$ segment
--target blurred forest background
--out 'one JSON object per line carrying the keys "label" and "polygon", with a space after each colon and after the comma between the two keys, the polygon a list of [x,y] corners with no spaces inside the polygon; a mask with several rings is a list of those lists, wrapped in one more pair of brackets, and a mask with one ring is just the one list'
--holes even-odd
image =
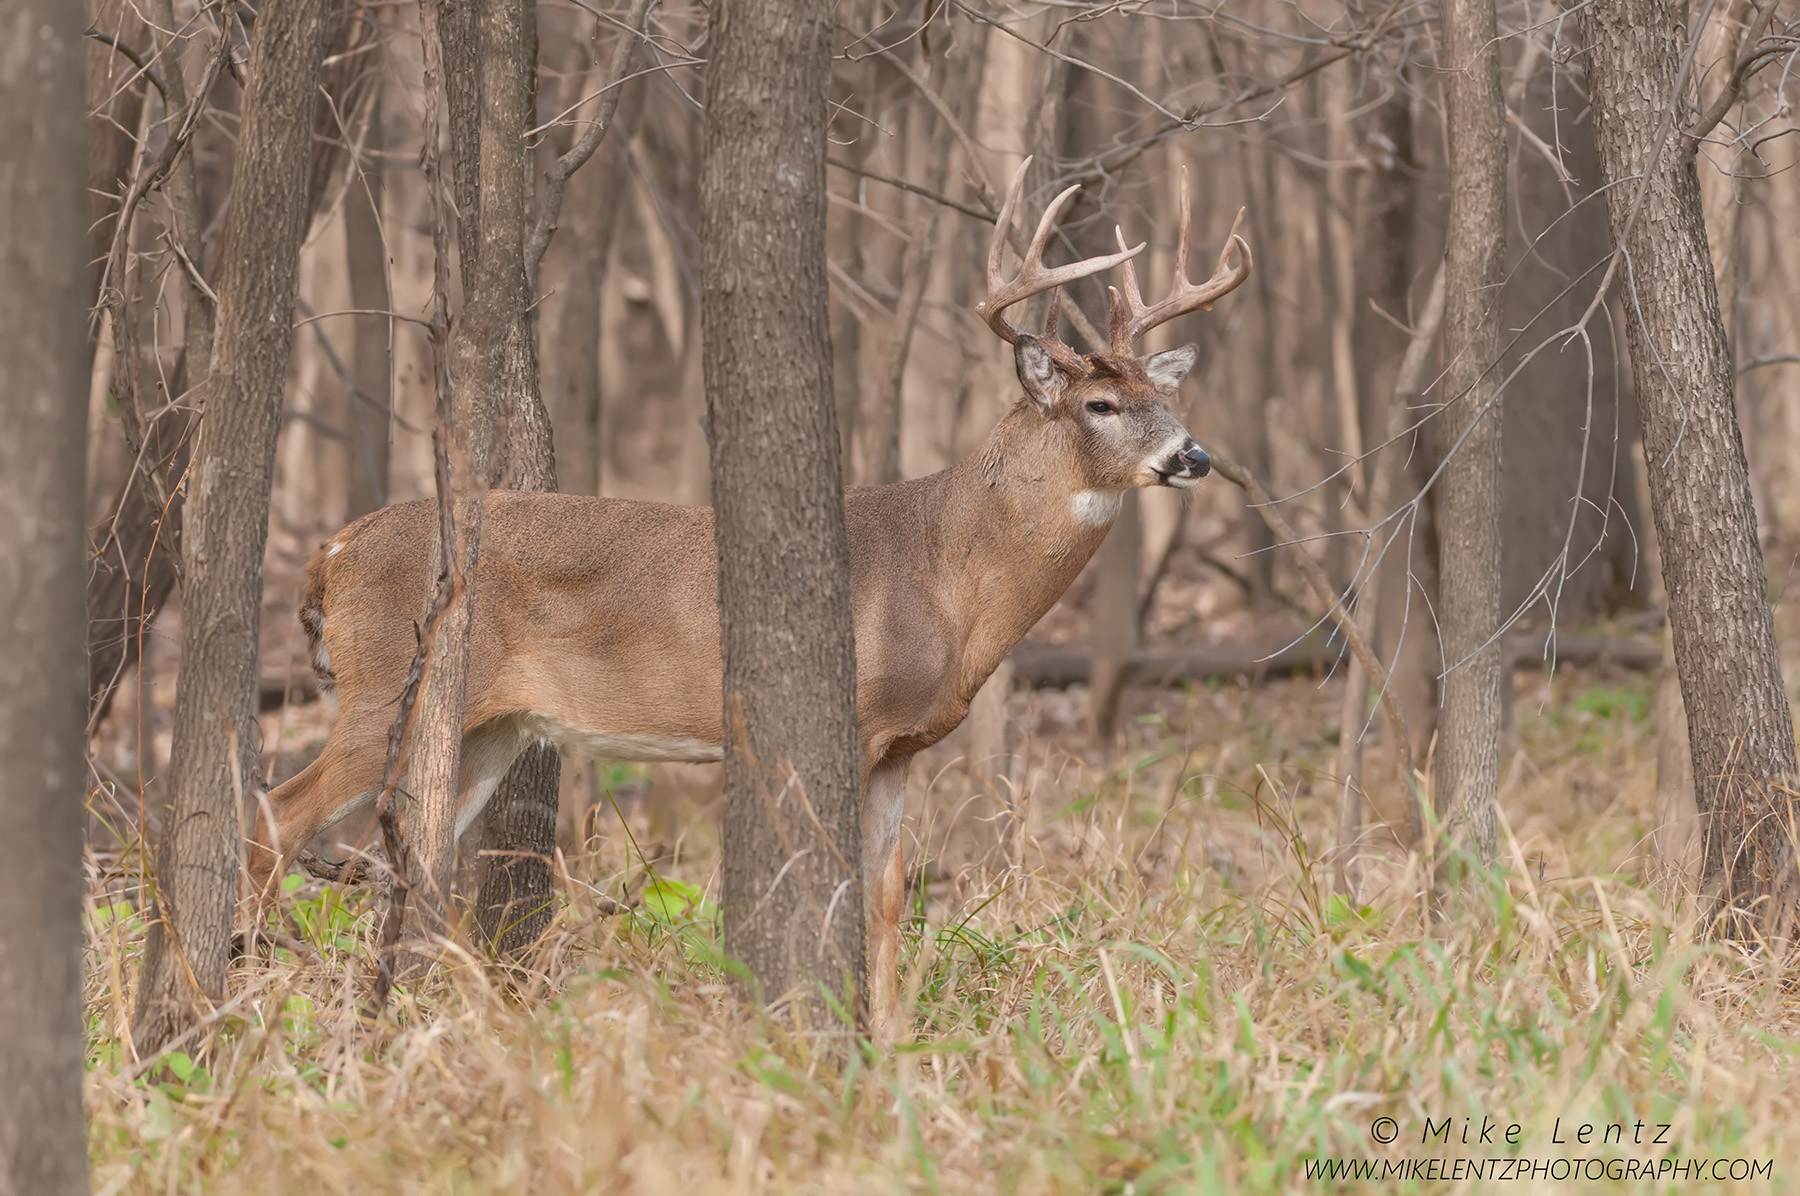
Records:
{"label": "blurred forest background", "polygon": [[[1193,433],[1261,478],[1336,588],[1352,592],[1394,679],[1421,761],[1430,749],[1439,672],[1434,474],[1459,426],[1435,418],[1440,346],[1410,389],[1399,368],[1442,261],[1448,179],[1436,7],[1413,0],[1049,3],[851,0],[841,6],[830,157],[830,272],[836,395],[847,484],[878,484],[940,470],[975,447],[1016,397],[1010,359],[973,312],[997,199],[1028,154],[1027,219],[1070,182],[1084,185],[1058,236],[1063,258],[1111,249],[1114,227],[1151,243],[1146,290],[1166,288],[1180,179],[1190,180],[1195,244],[1218,245],[1241,205],[1257,268],[1247,287],[1212,314],[1187,317],[1153,348],[1196,339],[1203,355],[1179,402]],[[88,0],[93,341],[87,515],[95,534],[89,605],[94,756],[109,821],[136,822],[140,783],[152,827],[168,753],[180,602],[174,576],[181,496],[143,502],[143,473],[179,478],[193,419],[185,373],[229,196],[240,90],[235,57],[214,66],[218,42],[248,36],[190,0]],[[1629,288],[1615,287],[1584,340],[1556,337],[1592,304],[1610,249],[1574,18],[1555,0],[1508,0],[1498,6],[1508,142],[1502,609],[1517,620],[1507,651],[1519,663],[1555,656],[1655,670],[1660,581],[1622,331]],[[431,495],[431,233],[423,179],[418,11],[412,3],[344,0],[331,6],[265,572],[261,691],[274,720],[266,775],[281,780],[316,746],[313,681],[294,612],[303,560],[328,533],[380,505]],[[688,503],[708,501],[696,231],[705,9],[675,0],[653,6],[620,82],[614,128],[573,178],[537,284],[538,355],[562,491]],[[1211,481],[1196,491],[1134,494],[1101,555],[994,683],[954,747],[989,776],[988,796],[1018,786],[1005,696],[1014,685],[1079,686],[1073,719],[1101,745],[1114,736],[1132,684],[1334,670],[1340,654],[1289,555],[1237,489]],[[1800,202],[1788,69],[1757,73],[1699,153],[1708,220],[1741,370],[1738,398],[1764,546],[1777,566],[1800,537]],[[631,15],[575,0],[537,4],[534,147],[538,177],[584,130]],[[1723,0],[1706,9],[1690,79],[1697,97],[1719,89],[1752,22],[1774,39],[1794,14]],[[156,169],[190,95],[204,87],[190,156],[116,228],[122,199]],[[120,349],[138,354],[147,428],[121,428]],[[570,760],[564,779],[566,833],[595,798],[595,771]],[[1092,279],[1064,299],[1100,324],[1106,296]]]}

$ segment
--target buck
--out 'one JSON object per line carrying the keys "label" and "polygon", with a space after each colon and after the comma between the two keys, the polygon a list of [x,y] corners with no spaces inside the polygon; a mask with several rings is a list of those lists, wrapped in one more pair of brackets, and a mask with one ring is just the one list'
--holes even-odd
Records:
{"label": "buck", "polygon": [[[1131,263],[1141,245],[1051,269],[1041,263],[1046,241],[1076,186],[1049,204],[1012,280],[1002,277],[1003,250],[1026,170],[1021,165],[999,214],[987,261],[988,293],[978,310],[993,333],[1011,345],[1022,395],[977,452],[943,473],[887,486],[850,489],[844,497],[851,565],[863,803],[861,868],[867,909],[871,1021],[880,1034],[896,1011],[898,924],[903,902],[901,819],[908,762],[960,724],[982,683],[1067,588],[1101,543],[1128,487],[1193,487],[1209,472],[1210,459],[1166,403],[1197,359],[1194,345],[1137,358],[1133,341],[1169,319],[1210,305],[1249,277],[1250,253],[1235,224],[1211,278],[1197,285],[1186,279],[1189,213],[1184,187],[1173,287],[1162,303],[1143,303]],[[486,496],[459,774],[458,835],[475,819],[518,754],[539,738],[591,755],[629,761],[711,761],[721,759],[721,651],[712,511],[702,508],[541,493],[493,492]],[[387,730],[415,649],[414,619],[425,591],[435,508],[418,501],[371,513],[331,538],[311,561],[300,613],[320,676],[335,683],[340,709],[320,757],[266,796],[247,862],[250,893],[266,895],[291,856],[316,834],[373,799],[382,781]],[[1109,351],[1083,356],[1057,337],[1057,294],[1061,285],[1123,265],[1123,291],[1111,289]],[[1034,337],[1008,322],[1007,309],[1043,292],[1052,293],[1045,332]]]}

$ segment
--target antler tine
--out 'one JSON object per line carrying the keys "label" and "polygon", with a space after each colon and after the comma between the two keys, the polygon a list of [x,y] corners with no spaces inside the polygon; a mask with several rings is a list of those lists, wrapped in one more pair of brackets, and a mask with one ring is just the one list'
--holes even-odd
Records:
{"label": "antler tine", "polygon": [[[1179,281],[1187,279],[1187,263],[1190,244],[1191,214],[1190,197],[1186,165],[1181,165],[1180,172],[1179,205],[1180,231],[1174,266],[1174,279]],[[1234,222],[1233,233],[1235,234],[1238,225]]]}
{"label": "antler tine", "polygon": [[[988,256],[988,295],[977,308],[993,332],[1011,345],[1022,333],[1003,316],[1006,309],[1025,299],[1112,268],[1143,251],[1145,244],[1116,253],[1087,259],[1051,269],[1044,268],[1041,255],[1063,209],[1080,189],[1079,184],[1062,191],[1047,207],[1021,260],[1018,275],[1008,283],[1002,274],[1004,250],[1013,215],[1021,194],[1031,159],[1027,157],[1015,173],[997,221]],[[1043,338],[1049,351],[1061,362],[1072,367],[1080,363],[1080,355],[1056,338],[1053,328]]]}
{"label": "antler tine", "polygon": [[[1195,284],[1187,279],[1187,261],[1190,244],[1190,204],[1184,167],[1180,197],[1181,230],[1176,253],[1174,276],[1168,297],[1153,307],[1143,304],[1131,265],[1126,265],[1124,294],[1114,291],[1111,324],[1112,351],[1116,355],[1128,354],[1134,341],[1153,328],[1177,316],[1196,310],[1210,310],[1212,303],[1238,287],[1248,278],[1252,267],[1251,251],[1240,232],[1246,210],[1240,207],[1213,274],[1205,283]],[[1234,246],[1238,251],[1242,262],[1235,268],[1229,263]],[[1124,234],[1116,230],[1121,246]]]}
{"label": "antler tine", "polygon": [[[1131,345],[1130,324],[1146,311],[1137,281],[1134,265],[1129,261],[1123,264],[1122,288],[1108,288],[1111,299],[1109,315],[1109,337],[1114,355],[1129,354]],[[1122,250],[1125,244],[1125,239],[1121,228],[1115,224],[1115,236]]]}
{"label": "antler tine", "polygon": [[995,230],[990,242],[987,265],[987,278],[989,297],[979,307],[985,312],[992,297],[1004,289],[1003,268],[1004,253],[1013,216],[1032,158],[1028,155],[1017,169],[1010,183],[995,225]]}

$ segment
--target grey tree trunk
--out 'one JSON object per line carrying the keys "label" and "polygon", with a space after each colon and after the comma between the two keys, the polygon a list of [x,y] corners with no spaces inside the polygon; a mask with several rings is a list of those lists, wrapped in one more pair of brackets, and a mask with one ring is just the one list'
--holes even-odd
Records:
{"label": "grey tree trunk", "polygon": [[267,0],[255,23],[219,283],[220,307],[212,371],[206,381],[185,511],[182,652],[173,728],[171,823],[158,855],[155,913],[146,948],[133,1032],[140,1054],[154,1051],[191,1025],[201,1010],[223,999],[237,887],[240,833],[239,802],[253,791],[260,739],[256,718],[258,632],[271,474],[290,345],[300,246],[308,212],[306,178],[312,154],[312,116],[323,48],[324,0]]}
{"label": "grey tree trunk", "polygon": [[1746,910],[1774,898],[1757,916],[1781,912],[1791,894],[1792,857],[1786,798],[1772,787],[1791,782],[1796,766],[1791,716],[1784,689],[1745,452],[1737,420],[1734,368],[1714,278],[1691,142],[1670,123],[1681,120],[1678,74],[1685,32],[1661,0],[1598,0],[1584,12],[1589,81],[1613,242],[1625,255],[1619,267],[1653,516],[1658,536],[1676,666],[1686,707],[1700,835],[1700,877],[1702,892]]}
{"label": "grey tree trunk", "polygon": [[[482,220],[483,286],[492,287],[511,307],[499,390],[501,441],[496,480],[516,490],[555,491],[558,485],[551,419],[541,394],[538,355],[538,306],[532,302],[542,252],[555,231],[563,195],[561,167],[577,159],[560,160],[554,168],[530,239],[525,235],[530,158],[525,130],[535,87],[535,7],[520,0],[499,0],[517,13],[508,23],[495,22],[490,42],[483,47]],[[503,779],[484,817],[480,841],[491,845],[476,898],[476,919],[484,940],[502,955],[517,954],[535,942],[549,926],[553,910],[555,840],[561,772],[561,758],[552,743],[530,744]],[[610,82],[622,80],[638,48],[634,31],[644,21],[648,3],[638,0],[616,42],[609,68]],[[593,153],[592,138],[605,135],[620,102],[616,94],[605,98],[572,153]],[[597,362],[590,358],[590,382],[597,382]],[[517,27],[516,41],[502,34]]]}
{"label": "grey tree trunk", "polygon": [[[543,357],[543,388],[556,430],[558,475],[573,494],[600,494],[600,344],[601,295],[621,207],[627,200],[631,171],[629,145],[644,107],[642,87],[630,87],[621,98],[611,131],[591,162],[570,179],[563,237],[552,243],[544,268],[549,277],[540,290],[556,294],[553,349]],[[580,86],[593,87],[592,76],[580,76]],[[548,314],[553,308],[547,296],[542,309]]]}
{"label": "grey tree trunk", "polygon": [[454,167],[465,303],[450,345],[456,544],[436,547],[458,556],[463,581],[441,623],[422,690],[409,771],[413,796],[405,830],[416,861],[408,913],[412,938],[440,934],[447,920],[455,860],[455,835],[469,642],[477,577],[483,497],[506,458],[497,448],[502,390],[536,362],[522,348],[524,199],[527,173],[523,135],[528,93],[526,12],[522,0],[483,0],[460,8],[444,7],[434,23],[441,42]]}
{"label": "grey tree trunk", "polygon": [[[353,376],[356,392],[350,400],[348,490],[346,498],[346,519],[352,521],[385,505],[389,486],[392,386],[391,353],[392,320],[386,316],[355,316]],[[367,118],[368,130],[361,173],[351,179],[346,197],[346,248],[352,308],[362,311],[385,311],[389,309],[388,257],[380,226],[384,169],[382,151],[385,143],[381,81],[377,79]]]}
{"label": "grey tree trunk", "polygon": [[1097,745],[1110,746],[1117,735],[1120,709],[1128,668],[1139,642],[1138,612],[1142,549],[1142,527],[1137,490],[1127,490],[1123,496],[1120,512],[1095,558],[1095,585],[1091,605],[1091,633],[1093,668],[1090,684],[1090,732]]}
{"label": "grey tree trunk", "polygon": [[820,984],[847,1003],[860,1005],[864,928],[858,861],[861,851],[855,687],[848,562],[827,311],[825,146],[834,12],[829,0],[721,0],[712,7],[706,73],[708,112],[701,171],[702,291],[705,371],[719,564],[725,742],[724,911],[725,949],[749,967],[761,1000],[797,999],[823,1021],[824,1007],[810,998]]}
{"label": "grey tree trunk", "polygon": [[[1697,872],[1697,815],[1691,751],[1687,736],[1687,716],[1674,655],[1672,635],[1665,633],[1663,666],[1656,698],[1656,789],[1653,841],[1659,859],[1679,883],[1691,884]],[[1732,360],[1738,359],[1734,311],[1738,285],[1739,206],[1734,176],[1697,155],[1695,162],[1700,178],[1701,200],[1721,318]],[[1727,72],[1736,56],[1747,0],[1733,0],[1716,11],[1703,32],[1697,61],[1700,71]]]}
{"label": "grey tree trunk", "polygon": [[[505,328],[495,414],[499,442],[488,481],[514,489],[553,491],[558,487],[551,422],[540,391],[535,310],[528,315],[526,241],[532,161],[525,134],[535,92],[535,6],[522,0],[487,0],[481,18],[482,101],[479,286],[490,290],[496,318]],[[555,746],[539,741],[527,747],[503,779],[484,814],[480,842],[500,855],[486,857],[475,897],[475,916],[482,940],[502,954],[517,953],[536,941],[550,922],[554,880],[553,866],[561,761]]]}
{"label": "grey tree trunk", "polygon": [[1493,0],[1447,0],[1443,8],[1444,87],[1449,150],[1450,206],[1446,251],[1445,393],[1452,401],[1444,434],[1451,440],[1468,432],[1446,465],[1438,531],[1441,568],[1441,632],[1444,643],[1443,711],[1436,760],[1434,803],[1452,841],[1468,847],[1483,863],[1493,858],[1497,822],[1498,736],[1501,717],[1501,646],[1496,635],[1500,617],[1501,424],[1496,365],[1500,348],[1500,302],[1505,264],[1506,147]]}
{"label": "grey tree trunk", "polygon": [[[1246,466],[1258,478],[1271,479],[1272,456],[1266,407],[1280,385],[1275,331],[1279,319],[1275,297],[1276,260],[1281,251],[1279,239],[1272,234],[1277,208],[1272,149],[1247,137],[1242,143],[1240,158],[1250,198],[1250,234],[1261,249],[1260,264],[1246,285],[1255,298],[1255,309],[1243,317],[1248,327],[1243,354],[1242,410],[1232,414],[1239,427],[1237,445]],[[1262,514],[1247,505],[1241,516],[1244,550],[1241,567],[1248,584],[1247,598],[1254,609],[1266,609],[1274,595],[1275,540]]]}
{"label": "grey tree trunk", "polygon": [[85,235],[87,158],[81,7],[61,0],[8,5],[8,37],[30,40],[30,52],[0,54],[0,158],[9,164],[0,179],[0,351],[8,373],[7,433],[0,441],[0,648],[10,678],[0,708],[0,837],[14,854],[0,874],[0,1102],[0,1192],[10,1196],[70,1196],[88,1191],[81,1088],[83,1033],[81,994],[82,809],[84,793],[84,489],[87,370]]}

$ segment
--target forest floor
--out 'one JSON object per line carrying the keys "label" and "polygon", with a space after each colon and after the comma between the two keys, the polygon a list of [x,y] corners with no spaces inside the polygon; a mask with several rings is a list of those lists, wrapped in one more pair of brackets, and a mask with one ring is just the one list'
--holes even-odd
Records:
{"label": "forest floor", "polygon": [[[561,860],[566,901],[527,978],[507,984],[466,955],[399,993],[375,1031],[358,1014],[371,979],[373,895],[290,876],[284,915],[296,949],[239,965],[206,1049],[138,1061],[129,1047],[130,988],[144,936],[141,918],[121,896],[131,862],[96,853],[87,942],[88,1108],[96,1192],[345,1193],[1158,1192],[1580,1187],[1800,1189],[1800,1000],[1754,956],[1695,941],[1685,906],[1660,892],[1648,850],[1655,756],[1652,675],[1570,669],[1515,674],[1514,724],[1504,746],[1500,871],[1472,886],[1435,934],[1421,926],[1416,865],[1399,848],[1400,795],[1378,734],[1367,764],[1374,816],[1357,899],[1331,895],[1338,682],[1309,678],[1130,693],[1123,744],[1109,753],[1088,746],[1083,690],[1014,695],[1016,860],[964,812],[974,787],[950,740],[916,769],[909,818],[912,903],[902,955],[908,1035],[895,1051],[827,1049],[745,1012],[716,964],[717,810],[706,777],[615,767],[580,772],[593,809]],[[330,704],[315,702],[264,716],[282,773],[318,747]],[[1793,606],[1783,604],[1784,642],[1800,642]],[[941,849],[943,824],[978,843]],[[619,896],[636,898],[629,913],[601,912]]]}

